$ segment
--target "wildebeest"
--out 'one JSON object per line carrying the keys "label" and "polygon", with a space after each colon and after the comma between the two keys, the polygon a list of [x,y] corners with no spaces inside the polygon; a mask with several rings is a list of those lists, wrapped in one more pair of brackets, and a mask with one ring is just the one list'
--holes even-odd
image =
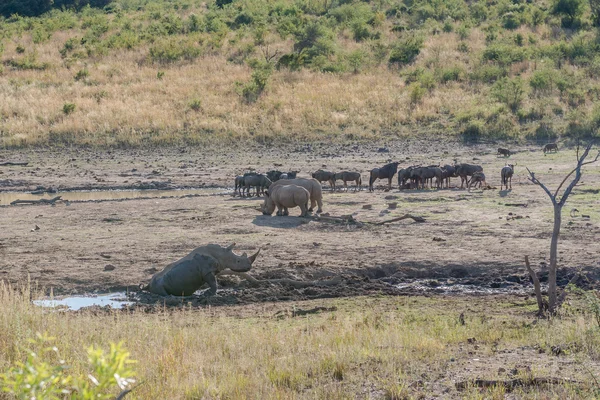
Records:
{"label": "wildebeest", "polygon": [[369,187],[369,191],[373,191],[373,183],[378,179],[383,179],[388,178],[388,190],[391,190],[391,185],[393,177],[396,173],[398,168],[399,162],[392,162],[380,168],[374,168],[370,173]]}
{"label": "wildebeest", "polygon": [[312,178],[313,178],[320,182],[324,182],[324,181],[328,182],[332,190],[335,190],[335,173],[333,172],[328,171],[320,169],[311,174]]}
{"label": "wildebeest", "polygon": [[405,188],[406,183],[410,180],[412,169],[413,171],[414,166],[413,166],[402,169],[398,172],[398,181],[399,189]]}
{"label": "wildebeest", "polygon": [[349,181],[354,181],[356,185],[355,187],[355,191],[360,189],[362,184],[361,175],[359,172],[355,172],[344,171],[337,173],[336,173],[334,177],[334,181],[341,180],[344,182],[344,187],[346,191],[348,190],[347,183]]}
{"label": "wildebeest", "polygon": [[276,182],[277,180],[282,179],[281,176],[283,174],[287,174],[287,178],[284,179],[295,179],[299,171],[294,171],[284,172],[276,170],[271,170],[266,173],[266,175],[272,182]]}
{"label": "wildebeest", "polygon": [[469,190],[474,184],[476,188],[477,187],[477,183],[479,183],[479,187],[481,187],[483,182],[484,185],[486,185],[486,181],[485,174],[481,171],[477,171],[475,172],[474,172],[468,184],[468,186]]}
{"label": "wildebeest", "polygon": [[497,151],[497,155],[501,155],[505,157],[509,157],[511,155],[511,151],[508,149],[502,148],[498,148]]}
{"label": "wildebeest", "polygon": [[235,180],[234,195],[234,197],[236,193],[240,193],[241,196],[241,191],[244,184],[243,181],[243,176],[236,176]]}
{"label": "wildebeest", "polygon": [[456,171],[456,167],[452,165],[444,165],[442,168],[442,178],[445,182],[446,184],[446,188],[449,188],[450,180],[451,177],[457,177]]}
{"label": "wildebeest", "polygon": [[464,183],[468,183],[469,178],[468,177],[472,176],[476,172],[482,172],[483,170],[482,166],[463,163],[456,165],[456,175],[461,178],[461,188],[463,188]]}
{"label": "wildebeest", "polygon": [[282,173],[279,178],[281,180],[285,180],[289,179],[289,177],[287,173]]}
{"label": "wildebeest", "polygon": [[322,188],[320,183],[316,179],[310,178],[295,178],[297,179],[284,180],[286,181],[281,180],[274,182],[270,185],[269,190],[272,191],[276,186],[283,185],[295,185],[303,187],[309,192],[310,196],[311,205],[308,211],[313,211],[315,205],[318,205],[317,213],[322,213]]}
{"label": "wildebeest", "polygon": [[273,188],[265,192],[265,200],[261,208],[264,215],[272,215],[273,211],[277,208],[277,216],[285,216],[289,215],[288,208],[300,207],[301,211],[300,217],[304,217],[308,215],[308,205],[310,197],[308,190],[303,187],[295,185],[275,185]]}
{"label": "wildebeest", "polygon": [[252,187],[256,187],[256,196],[258,196],[266,190],[270,186],[272,182],[269,178],[262,174],[253,174],[249,175],[245,175],[243,178],[243,182],[244,186],[242,191],[242,195],[245,189],[247,196],[251,196],[250,189]]}
{"label": "wildebeest", "polygon": [[558,147],[556,143],[549,143],[545,145],[543,149],[543,152],[546,153],[550,151],[558,152]]}
{"label": "wildebeest", "polygon": [[501,173],[501,186],[500,190],[501,190],[504,185],[508,191],[509,185],[508,187],[509,183],[512,190],[512,177],[514,173],[514,165],[510,164],[507,164],[506,166],[502,168]]}

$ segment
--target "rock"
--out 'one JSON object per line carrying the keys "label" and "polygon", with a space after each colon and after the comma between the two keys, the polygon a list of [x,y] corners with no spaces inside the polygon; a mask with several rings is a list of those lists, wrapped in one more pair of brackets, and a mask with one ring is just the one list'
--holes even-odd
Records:
{"label": "rock", "polygon": [[[449,275],[454,278],[463,278],[468,276],[469,274],[468,270],[464,268],[454,268],[450,270]],[[476,284],[473,282],[465,282],[465,284]]]}
{"label": "rock", "polygon": [[392,203],[388,203],[388,209],[396,209],[397,207],[397,202],[390,202]]}
{"label": "rock", "polygon": [[105,264],[104,271],[111,271],[115,270],[116,267],[114,265],[108,264],[106,266]]}
{"label": "rock", "polygon": [[521,278],[519,276],[515,275],[511,275],[505,278],[507,279],[504,279],[508,282],[521,283]]}
{"label": "rock", "polygon": [[373,205],[372,207],[372,204],[366,204],[362,206],[362,209],[368,209],[366,210],[372,209]]}
{"label": "rock", "polygon": [[386,147],[382,147],[377,150],[378,153],[389,153],[389,149]]}

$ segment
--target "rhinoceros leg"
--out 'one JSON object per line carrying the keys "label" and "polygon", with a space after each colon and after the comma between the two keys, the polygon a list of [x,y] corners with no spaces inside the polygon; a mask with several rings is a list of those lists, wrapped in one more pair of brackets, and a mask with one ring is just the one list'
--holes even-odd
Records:
{"label": "rhinoceros leg", "polygon": [[215,276],[214,273],[208,273],[203,276],[205,283],[209,285],[209,289],[203,293],[207,296],[212,296],[216,295],[217,291],[217,281]]}
{"label": "rhinoceros leg", "polygon": [[282,215],[284,216],[288,216],[289,214],[288,208],[287,207],[283,207],[283,211]]}

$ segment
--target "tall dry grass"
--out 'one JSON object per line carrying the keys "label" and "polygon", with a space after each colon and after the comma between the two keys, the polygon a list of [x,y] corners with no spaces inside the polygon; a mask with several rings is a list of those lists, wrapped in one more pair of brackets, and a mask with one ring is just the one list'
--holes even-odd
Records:
{"label": "tall dry grass", "polygon": [[[87,363],[85,349],[91,344],[107,347],[110,342],[123,341],[135,360],[138,378],[142,383],[130,398],[148,399],[301,398],[418,398],[430,389],[422,382],[438,382],[452,389],[454,376],[465,371],[455,367],[456,362],[473,358],[464,347],[468,338],[477,338],[477,357],[493,357],[498,350],[517,351],[522,346],[537,346],[547,350],[553,344],[569,344],[570,354],[583,362],[598,358],[600,346],[598,330],[582,315],[531,324],[534,305],[531,300],[524,303],[485,298],[361,298],[289,304],[169,310],[121,312],[62,312],[34,307],[29,300],[37,294],[26,288],[16,290],[3,284],[0,288],[0,370],[25,357],[24,348],[31,345],[26,341],[42,331],[56,338],[54,343],[74,374],[84,374]],[[543,391],[545,398],[578,398],[593,393],[594,387],[587,383],[578,387],[556,387]],[[336,306],[337,310],[307,317],[291,317],[288,311],[295,307],[310,308],[316,305]],[[494,378],[491,372],[472,371],[473,378]],[[547,374],[546,365],[538,365],[532,373],[537,376]],[[466,310],[466,326],[458,323],[458,310]],[[480,391],[473,389],[460,396],[481,396]],[[537,389],[519,398],[539,398]],[[483,396],[491,399],[499,390],[493,389]],[[579,378],[591,383],[592,378],[583,374]]]}
{"label": "tall dry grass", "polygon": [[[232,142],[248,139],[263,141],[286,140],[352,139],[410,135],[418,133],[455,134],[462,128],[456,117],[467,115],[477,108],[491,109],[500,107],[491,97],[489,85],[475,84],[465,78],[480,65],[480,55],[485,47],[484,33],[479,29],[473,28],[467,41],[470,51],[466,53],[458,51],[459,41],[456,33],[444,33],[428,37],[422,50],[413,65],[400,69],[372,65],[371,60],[365,60],[366,68],[358,74],[346,73],[337,74],[316,72],[306,69],[296,72],[285,70],[275,71],[265,91],[256,103],[246,104],[236,91],[236,82],[248,82],[252,70],[245,65],[229,62],[228,57],[238,49],[235,33],[229,33],[220,51],[208,52],[194,61],[167,65],[154,64],[148,60],[149,47],[143,44],[131,50],[112,50],[107,54],[74,61],[61,58],[59,52],[68,38],[82,36],[84,32],[78,29],[55,32],[47,42],[34,44],[28,31],[4,43],[3,61],[24,57],[16,51],[17,45],[26,48],[26,54],[36,51],[38,63],[47,63],[50,67],[45,70],[19,70],[6,65],[0,76],[0,138],[3,146],[21,146],[57,143],[104,146],[197,143],[212,141]],[[413,104],[403,74],[421,68],[436,71],[456,65],[466,73],[460,81],[438,84],[417,103]],[[556,92],[542,100],[526,97],[522,109],[540,108],[560,126],[565,126],[565,120],[550,111],[565,102]],[[516,116],[509,116],[513,135],[535,128],[537,123],[519,125]],[[516,72],[527,78],[538,65],[525,62]],[[520,33],[540,38],[540,44],[547,42],[542,29],[536,32],[521,27]],[[291,50],[291,42],[279,39],[273,46],[285,52]],[[594,104],[589,101],[577,107],[580,112],[588,112]],[[75,80],[76,73],[85,69],[89,74],[86,79]],[[67,114],[62,109],[67,102],[75,105],[75,111]],[[498,116],[493,114],[485,116],[491,121]],[[257,47],[253,56],[262,56]],[[564,70],[576,69],[565,64]]]}

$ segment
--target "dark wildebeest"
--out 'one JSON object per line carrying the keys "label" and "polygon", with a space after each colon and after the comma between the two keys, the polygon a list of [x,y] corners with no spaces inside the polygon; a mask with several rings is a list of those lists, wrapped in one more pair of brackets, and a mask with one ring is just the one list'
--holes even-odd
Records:
{"label": "dark wildebeest", "polygon": [[433,189],[433,178],[436,178],[436,187],[439,188],[441,187],[442,179],[442,169],[438,166],[430,166],[426,167],[419,168],[419,177],[422,184],[423,190],[429,181],[429,187]]}
{"label": "dark wildebeest", "polygon": [[335,190],[335,173],[333,172],[327,171],[320,169],[315,172],[311,174],[312,178],[313,178],[320,182],[320,183],[325,181],[329,183],[332,190]]}
{"label": "dark wildebeest", "polygon": [[410,180],[412,169],[413,171],[414,166],[411,166],[404,169],[399,170],[398,173],[398,181],[399,189],[407,188],[406,187],[407,182]]}
{"label": "dark wildebeest", "polygon": [[256,196],[258,196],[266,190],[272,184],[271,180],[264,175],[260,174],[254,174],[252,175],[244,176],[244,188],[246,192],[246,195],[251,196],[250,189],[252,187],[256,187]]}
{"label": "dark wildebeest", "polygon": [[558,152],[558,147],[556,143],[549,143],[545,145],[543,149],[543,152],[546,153],[550,151]]}
{"label": "dark wildebeest", "polygon": [[446,184],[446,188],[449,188],[450,180],[451,177],[457,177],[456,171],[456,167],[452,165],[444,165],[442,168],[442,178],[445,182]]}
{"label": "dark wildebeest", "polygon": [[456,165],[456,175],[461,178],[461,190],[463,187],[464,183],[468,183],[469,179],[468,177],[472,176],[476,172],[482,172],[483,170],[482,166],[463,163]]}
{"label": "dark wildebeest", "polygon": [[266,173],[267,178],[269,178],[272,182],[276,182],[277,180],[282,179],[281,176],[282,174],[286,174],[287,176],[288,177],[283,179],[294,179],[296,178],[299,171],[295,171],[283,172],[276,170],[271,170]]}
{"label": "dark wildebeest", "polygon": [[234,195],[234,197],[236,193],[240,193],[241,196],[241,190],[244,184],[244,177],[242,176],[236,176],[235,180]]}
{"label": "dark wildebeest", "polygon": [[501,173],[501,191],[503,186],[505,186],[508,191],[509,186],[508,186],[510,183],[510,189],[512,189],[512,177],[514,173],[514,165],[510,164],[507,164],[506,166],[502,168]]}
{"label": "dark wildebeest", "polygon": [[481,189],[482,183],[487,186],[485,175],[482,171],[477,171],[473,173],[473,174],[470,181],[469,180],[468,186],[469,190],[474,184],[476,188],[478,182]]}
{"label": "dark wildebeest", "polygon": [[498,148],[497,153],[497,155],[501,155],[505,157],[510,157],[511,153],[512,152],[508,149],[502,148]]}
{"label": "dark wildebeest", "polygon": [[391,185],[393,177],[396,173],[398,168],[399,162],[392,162],[380,168],[374,168],[370,173],[369,187],[369,191],[373,191],[373,183],[378,179],[383,179],[388,178],[388,190],[391,190]]}
{"label": "dark wildebeest", "polygon": [[336,173],[334,178],[337,182],[337,180],[341,180],[344,182],[344,186],[347,192],[348,189],[347,184],[348,181],[354,181],[356,185],[355,187],[355,191],[360,190],[362,184],[361,175],[359,172],[355,172],[343,171],[342,172]]}

